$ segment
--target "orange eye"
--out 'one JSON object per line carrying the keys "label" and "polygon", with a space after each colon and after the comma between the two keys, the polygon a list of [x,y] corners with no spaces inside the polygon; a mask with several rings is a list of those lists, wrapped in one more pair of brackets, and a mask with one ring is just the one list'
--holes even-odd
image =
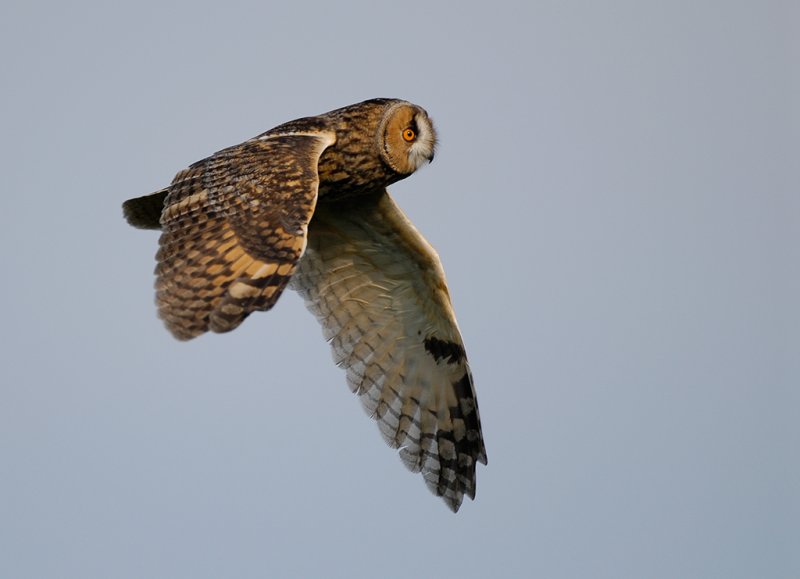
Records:
{"label": "orange eye", "polygon": [[412,141],[416,138],[416,134],[414,130],[410,128],[408,128],[403,131],[403,139],[408,142]]}

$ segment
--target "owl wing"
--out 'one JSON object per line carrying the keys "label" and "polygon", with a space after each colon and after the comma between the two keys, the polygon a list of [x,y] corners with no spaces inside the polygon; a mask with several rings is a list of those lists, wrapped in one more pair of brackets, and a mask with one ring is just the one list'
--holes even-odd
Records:
{"label": "owl wing", "polygon": [[162,231],[156,269],[156,299],[160,316],[178,339],[189,339],[207,331],[224,332],[234,329],[252,312],[271,309],[286,285],[305,249],[307,228],[316,204],[319,182],[317,167],[320,154],[336,140],[332,132],[323,131],[314,133],[268,134],[219,152],[179,173],[167,190],[127,202],[123,208],[130,224],[141,227],[152,226],[154,207],[162,204],[160,223]]}
{"label": "owl wing", "polygon": [[349,387],[358,394],[367,413],[376,420],[387,444],[399,449],[404,464],[413,472],[421,472],[428,487],[457,512],[464,495],[475,498],[475,461],[487,462],[473,382],[438,256],[387,193],[383,191],[351,201],[319,204],[309,230],[308,248],[290,283],[322,324],[324,334],[332,346],[336,363],[346,370]]}

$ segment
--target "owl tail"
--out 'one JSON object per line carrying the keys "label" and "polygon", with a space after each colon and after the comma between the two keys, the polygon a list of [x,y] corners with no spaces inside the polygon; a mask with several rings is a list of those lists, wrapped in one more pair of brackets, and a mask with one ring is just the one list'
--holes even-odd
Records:
{"label": "owl tail", "polygon": [[131,226],[142,229],[161,229],[160,219],[168,191],[168,187],[157,192],[140,197],[131,199],[124,202],[122,207],[124,217]]}

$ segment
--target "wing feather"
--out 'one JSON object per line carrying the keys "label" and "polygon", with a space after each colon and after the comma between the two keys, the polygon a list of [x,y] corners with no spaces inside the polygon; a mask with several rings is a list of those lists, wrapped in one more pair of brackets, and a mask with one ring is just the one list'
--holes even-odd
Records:
{"label": "wing feather", "polygon": [[307,228],[316,204],[319,181],[317,166],[320,154],[336,140],[333,133],[323,131],[318,133],[275,134],[255,139],[219,152],[179,172],[168,188],[153,195],[127,201],[123,208],[131,225],[153,227],[153,211],[161,204],[160,225],[162,232],[156,270],[156,299],[159,315],[178,339],[189,339],[207,331],[224,332],[235,329],[251,312],[270,309],[280,296],[305,248]]}
{"label": "wing feather", "polygon": [[346,370],[348,385],[359,397],[367,413],[377,421],[381,434],[390,446],[400,449],[400,456],[410,471],[421,472],[428,487],[454,510],[458,510],[464,495],[475,498],[475,462],[487,463],[472,379],[439,258],[386,192],[382,191],[355,200],[319,203],[309,229],[308,246],[290,284],[304,297],[307,307],[321,322],[325,337],[330,341],[336,363]]}

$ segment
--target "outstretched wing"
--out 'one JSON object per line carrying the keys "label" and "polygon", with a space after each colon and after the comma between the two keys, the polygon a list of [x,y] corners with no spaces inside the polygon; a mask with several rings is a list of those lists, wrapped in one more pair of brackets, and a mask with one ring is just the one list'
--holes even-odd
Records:
{"label": "outstretched wing", "polygon": [[323,131],[314,133],[268,134],[222,151],[178,173],[163,200],[164,191],[126,202],[124,209],[130,224],[141,227],[152,227],[154,207],[163,204],[160,220],[162,231],[156,269],[156,298],[160,316],[178,339],[189,339],[207,331],[224,332],[234,329],[252,312],[271,308],[286,285],[305,249],[307,228],[316,204],[319,181],[317,167],[321,153],[335,141],[334,133]]}
{"label": "outstretched wing", "polygon": [[453,511],[457,511],[465,495],[475,498],[475,462],[487,462],[472,378],[438,256],[384,190],[349,201],[319,203],[309,230],[308,247],[290,283],[304,298],[307,306],[322,324],[324,335],[331,342],[336,363],[347,371],[347,381],[371,417],[375,418],[385,439],[392,447],[399,448],[402,460],[411,471],[421,472],[429,489],[443,498]]}

